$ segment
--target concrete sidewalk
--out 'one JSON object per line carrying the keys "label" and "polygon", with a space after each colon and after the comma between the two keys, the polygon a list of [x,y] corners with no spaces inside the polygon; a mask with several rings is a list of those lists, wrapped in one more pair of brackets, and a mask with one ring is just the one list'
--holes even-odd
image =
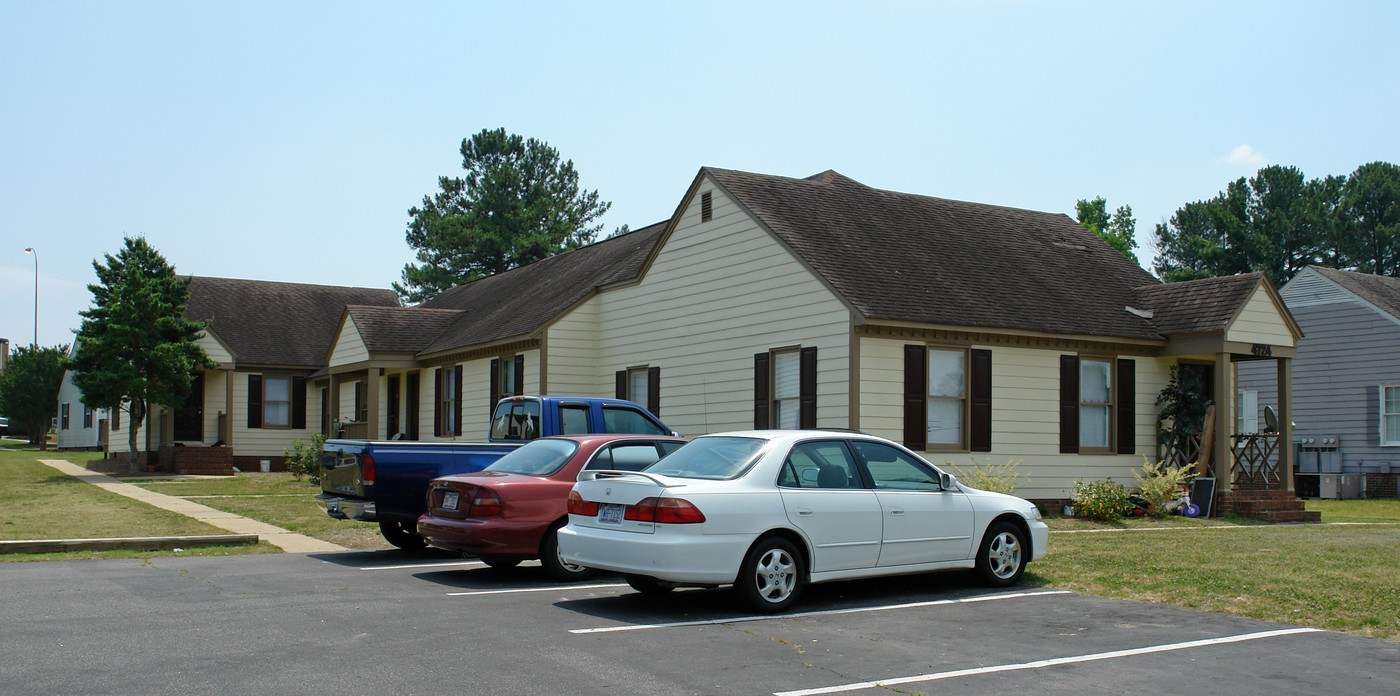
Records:
{"label": "concrete sidewalk", "polygon": [[80,479],[104,489],[164,509],[185,515],[219,528],[238,534],[253,534],[287,552],[299,553],[318,552],[337,552],[350,550],[339,545],[296,533],[252,519],[216,509],[184,499],[150,491],[133,484],[125,483],[107,475],[92,471],[63,460],[38,460],[42,463],[63,473]]}

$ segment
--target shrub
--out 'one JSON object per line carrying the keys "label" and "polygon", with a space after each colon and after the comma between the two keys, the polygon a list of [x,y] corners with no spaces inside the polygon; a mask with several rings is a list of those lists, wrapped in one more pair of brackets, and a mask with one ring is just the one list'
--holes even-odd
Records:
{"label": "shrub", "polygon": [[287,470],[293,474],[295,480],[301,481],[303,477],[308,477],[311,484],[319,484],[320,459],[322,447],[326,438],[319,433],[312,436],[309,444],[299,438],[293,441],[292,446],[284,449],[283,454]]}
{"label": "shrub", "polygon": [[1126,487],[1109,479],[1102,481],[1094,481],[1090,482],[1076,481],[1073,486],[1072,499],[1076,515],[1097,520],[1116,520],[1129,514],[1135,508],[1128,498],[1128,492]]}
{"label": "shrub", "polygon": [[1013,495],[1018,484],[1030,476],[1016,472],[1017,467],[1022,460],[1014,457],[1005,464],[993,465],[989,457],[981,465],[973,458],[973,468],[966,472],[950,462],[946,464],[959,480],[976,489]]}
{"label": "shrub", "polygon": [[1182,485],[1196,474],[1191,469],[1166,466],[1165,462],[1151,463],[1144,455],[1144,464],[1141,472],[1133,472],[1138,485],[1139,495],[1151,505],[1151,513],[1155,516],[1165,516],[1165,504],[1180,498]]}

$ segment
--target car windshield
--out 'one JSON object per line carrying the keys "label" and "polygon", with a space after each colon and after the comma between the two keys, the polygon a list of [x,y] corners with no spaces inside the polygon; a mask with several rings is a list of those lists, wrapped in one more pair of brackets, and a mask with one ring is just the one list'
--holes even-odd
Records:
{"label": "car windshield", "polygon": [[578,449],[578,444],[570,440],[551,440],[545,439],[532,441],[509,453],[485,468],[485,471],[540,476],[549,476],[559,471]]}
{"label": "car windshield", "polygon": [[723,480],[736,478],[746,470],[767,441],[760,439],[740,437],[701,437],[686,444],[644,470],[648,473],[676,477]]}

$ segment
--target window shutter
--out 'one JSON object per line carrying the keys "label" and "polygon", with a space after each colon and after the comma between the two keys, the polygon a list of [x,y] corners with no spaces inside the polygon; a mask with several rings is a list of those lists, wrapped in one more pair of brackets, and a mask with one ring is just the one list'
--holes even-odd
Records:
{"label": "window shutter", "polygon": [[904,443],[906,447],[918,451],[926,450],[927,444],[927,348],[922,345],[904,345]]}
{"label": "window shutter", "polygon": [[459,364],[454,369],[454,422],[452,425],[452,431],[454,435],[460,436],[462,433],[462,388],[463,366]]}
{"label": "window shutter", "polygon": [[1074,355],[1062,355],[1060,361],[1060,453],[1077,453],[1079,449],[1079,358]]}
{"label": "window shutter", "polygon": [[627,399],[628,395],[628,374],[627,370],[620,370],[615,373],[615,393],[617,399]]}
{"label": "window shutter", "polygon": [[306,429],[306,377],[297,376],[292,378],[292,427],[298,429]]}
{"label": "window shutter", "polygon": [[501,398],[501,362],[499,358],[491,360],[489,370],[489,396],[490,402],[488,406],[488,413],[494,415],[494,411],[496,404]]}
{"label": "window shutter", "polygon": [[327,437],[331,436],[330,429],[329,388],[320,388],[320,395],[321,421],[321,433]]}
{"label": "window shutter", "polygon": [[262,428],[263,415],[262,402],[262,375],[248,375],[248,407],[247,428]]}
{"label": "window shutter", "polygon": [[975,349],[971,351],[970,390],[970,450],[974,452],[990,452],[992,448],[992,350]]}
{"label": "window shutter", "polygon": [[406,423],[405,432],[406,439],[413,440],[419,440],[420,389],[421,373],[417,372],[412,372],[407,375],[406,392],[405,419]]}
{"label": "window shutter", "polygon": [[524,393],[524,377],[523,375],[525,363],[524,354],[515,355],[514,362],[515,369],[514,372],[514,383],[512,386],[512,395],[519,395]]}
{"label": "window shutter", "polygon": [[799,429],[815,429],[817,420],[817,348],[814,346],[801,349],[800,356],[799,401]]}
{"label": "window shutter", "polygon": [[1117,371],[1116,392],[1113,396],[1116,400],[1116,414],[1117,454],[1133,454],[1135,450],[1135,360],[1119,359],[1117,363]]}
{"label": "window shutter", "polygon": [[356,381],[354,389],[354,419],[358,422],[362,422],[367,418],[361,414],[365,414],[365,405],[364,401],[365,391],[365,382],[361,381]]}
{"label": "window shutter", "polygon": [[654,415],[659,415],[660,411],[660,390],[659,386],[660,374],[660,367],[648,367],[647,399],[646,408]]}
{"label": "window shutter", "polygon": [[443,412],[442,408],[443,398],[443,369],[437,368],[434,373],[434,388],[433,393],[434,417],[433,436],[438,437],[443,436]]}
{"label": "window shutter", "polygon": [[754,359],[754,428],[759,429],[766,429],[770,427],[769,412],[770,353],[765,352],[755,354]]}

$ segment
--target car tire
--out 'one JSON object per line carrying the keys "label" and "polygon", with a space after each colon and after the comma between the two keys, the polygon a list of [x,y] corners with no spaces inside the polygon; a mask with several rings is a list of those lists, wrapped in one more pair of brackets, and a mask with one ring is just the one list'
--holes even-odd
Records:
{"label": "car tire", "polygon": [[417,531],[417,522],[399,522],[379,522],[380,533],[390,544],[402,550],[412,551],[423,550],[426,546],[426,541]]}
{"label": "car tire", "polygon": [[997,587],[1011,586],[1019,582],[1029,559],[1030,550],[1026,542],[1024,534],[1018,526],[1008,522],[1001,522],[991,526],[985,533],[976,558],[976,571],[986,584]]}
{"label": "car tire", "polygon": [[806,579],[802,558],[793,544],[780,536],[761,540],[752,547],[741,566],[735,585],[736,591],[747,606],[761,613],[774,613],[784,611],[796,602],[802,591]]}
{"label": "car tire", "polygon": [[564,526],[561,522],[551,527],[542,538],[540,549],[540,562],[547,574],[555,580],[566,581],[581,580],[592,576],[597,572],[593,569],[568,563],[558,556],[558,532]]}
{"label": "car tire", "polygon": [[481,561],[491,568],[499,570],[504,570],[512,568],[520,564],[523,559],[517,556],[511,556],[486,554],[477,556]]}
{"label": "car tire", "polygon": [[623,576],[629,586],[636,591],[642,594],[652,596],[665,594],[670,592],[676,588],[675,584],[659,580],[654,577],[630,574]]}

